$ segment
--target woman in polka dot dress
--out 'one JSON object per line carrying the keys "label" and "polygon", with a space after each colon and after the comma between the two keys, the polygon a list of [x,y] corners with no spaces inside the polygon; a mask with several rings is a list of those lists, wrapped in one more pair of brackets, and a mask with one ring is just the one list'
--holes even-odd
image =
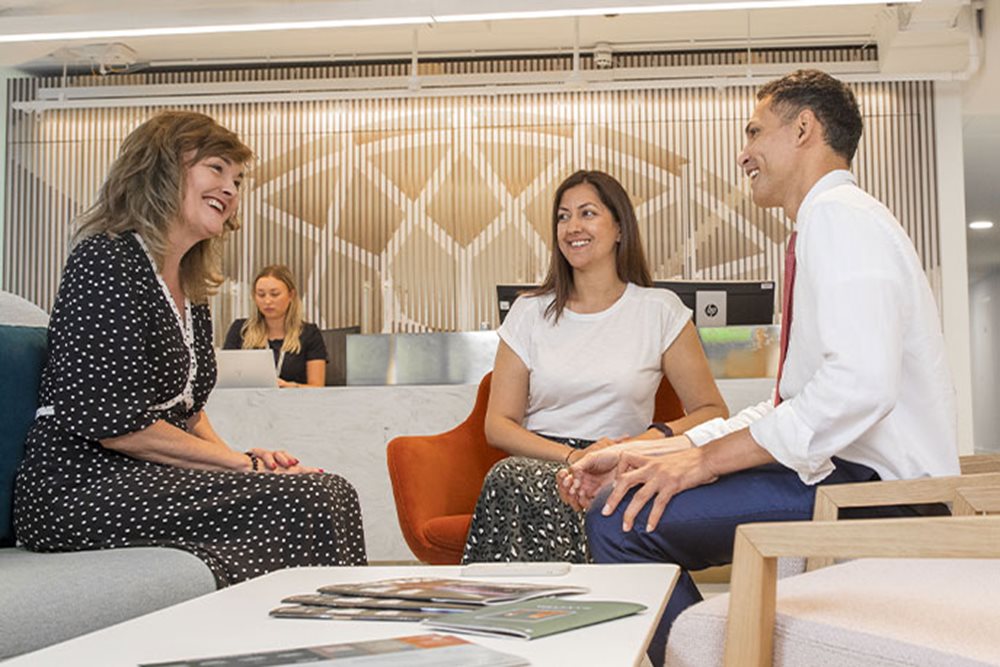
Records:
{"label": "woman in polka dot dress", "polygon": [[343,478],[304,466],[289,452],[256,449],[243,453],[230,448],[213,430],[203,409],[217,375],[207,297],[219,283],[219,245],[224,232],[236,229],[242,170],[253,154],[238,138],[206,115],[188,112],[163,112],[140,126],[126,139],[93,208],[81,217],[50,320],[48,361],[44,371],[37,418],[29,434],[15,492],[15,528],[27,548],[38,551],[64,551],[158,545],[186,549],[204,560],[222,587],[284,567],[318,565],[357,565],[367,563],[357,491]]}

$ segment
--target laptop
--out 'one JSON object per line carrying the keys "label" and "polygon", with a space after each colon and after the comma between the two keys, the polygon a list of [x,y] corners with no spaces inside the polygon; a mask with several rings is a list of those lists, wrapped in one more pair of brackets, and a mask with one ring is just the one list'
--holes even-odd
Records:
{"label": "laptop", "polygon": [[277,377],[273,352],[269,349],[257,349],[247,350],[240,349],[236,350],[216,350],[216,355],[218,370],[215,388],[277,388]]}

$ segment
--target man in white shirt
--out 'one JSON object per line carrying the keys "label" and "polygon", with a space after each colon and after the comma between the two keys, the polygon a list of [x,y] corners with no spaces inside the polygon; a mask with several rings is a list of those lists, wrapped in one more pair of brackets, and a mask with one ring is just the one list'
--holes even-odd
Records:
{"label": "man in white shirt", "polygon": [[674,562],[685,568],[649,653],[655,665],[663,662],[667,630],[680,611],[702,599],[686,571],[731,562],[734,531],[743,522],[809,519],[817,484],[958,474],[955,403],[937,311],[930,288],[912,243],[890,211],[858,187],[848,170],[861,135],[862,121],[854,95],[844,84],[821,72],[804,69],[769,83],[758,92],[758,104],[746,128],[746,143],[737,160],[750,180],[755,203],[763,207],[781,206],[797,226],[789,244],[795,253],[786,280],[795,282],[785,314],[787,343],[775,401],[753,406],[728,420],[714,419],[667,443],[670,452],[652,456],[648,447],[620,445],[581,458],[562,481],[565,498],[575,505],[591,506],[587,519],[588,540],[596,562]]}

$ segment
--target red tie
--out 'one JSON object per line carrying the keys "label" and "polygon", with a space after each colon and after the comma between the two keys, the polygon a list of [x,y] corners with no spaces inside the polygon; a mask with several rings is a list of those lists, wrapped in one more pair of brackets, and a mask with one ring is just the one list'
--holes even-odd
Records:
{"label": "red tie", "polygon": [[792,298],[794,286],[796,265],[795,252],[795,244],[797,232],[793,231],[788,240],[786,251],[784,274],[783,299],[780,344],[780,352],[776,383],[774,405],[778,405],[783,401],[780,392],[780,382],[788,348],[790,328],[792,320],[793,306]]}

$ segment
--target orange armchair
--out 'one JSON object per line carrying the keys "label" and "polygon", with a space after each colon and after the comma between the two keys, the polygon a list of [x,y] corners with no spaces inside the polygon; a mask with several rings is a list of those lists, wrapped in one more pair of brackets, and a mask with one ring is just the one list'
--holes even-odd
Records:
{"label": "orange armchair", "polygon": [[[485,476],[496,462],[506,457],[507,453],[491,446],[486,441],[484,425],[492,374],[488,373],[481,381],[472,412],[463,422],[450,431],[432,436],[399,436],[390,441],[387,448],[387,460],[400,528],[409,547],[419,560],[430,564],[456,564],[460,562],[472,516]],[[669,421],[684,415],[681,402],[665,377],[656,393],[654,421]]]}

